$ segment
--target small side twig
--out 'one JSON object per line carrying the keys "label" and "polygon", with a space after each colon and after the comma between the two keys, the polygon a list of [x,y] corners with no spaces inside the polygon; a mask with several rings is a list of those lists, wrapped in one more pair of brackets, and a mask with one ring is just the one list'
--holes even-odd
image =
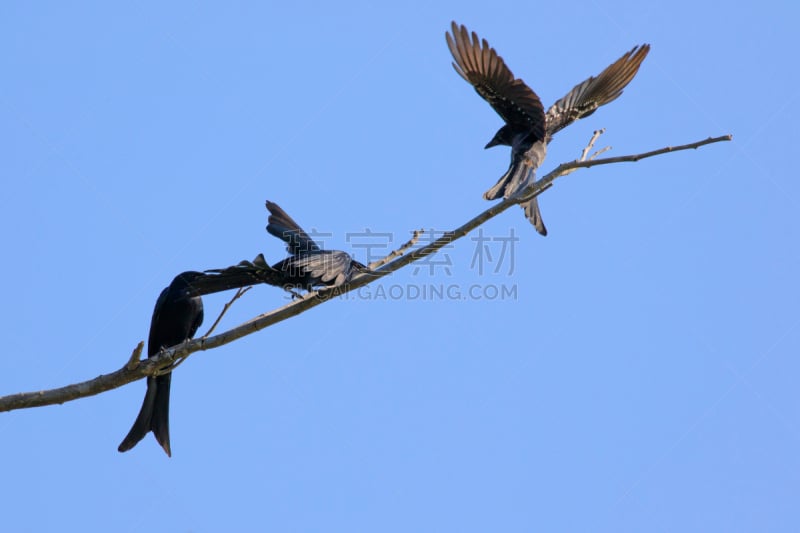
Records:
{"label": "small side twig", "polygon": [[[605,132],[605,128],[594,131],[592,136],[586,147],[582,151],[580,156],[576,161],[578,162],[591,161],[596,159],[600,155],[608,151],[613,147],[607,146],[594,152],[593,154],[589,155],[596,142]],[[567,175],[577,170],[577,167],[565,171],[563,175]]]}
{"label": "small side twig", "polygon": [[[593,131],[593,135],[587,145],[582,151],[579,161],[585,161],[587,158],[589,153],[593,148],[596,142],[601,135],[605,133],[605,128]],[[601,152],[596,152],[590,159],[594,158]],[[602,150],[607,151],[611,147],[607,147]]]}
{"label": "small side twig", "polygon": [[127,363],[125,368],[129,370],[133,370],[139,365],[144,345],[144,341],[140,341],[134,349]]}
{"label": "small side twig", "polygon": [[598,150],[588,158],[589,161],[594,160],[600,155],[612,149],[610,145]]}
{"label": "small side twig", "polygon": [[424,233],[424,229],[413,230],[412,238],[401,246],[384,257],[371,263],[367,267],[368,269],[373,270],[382,266],[397,257],[401,256],[410,248],[417,244],[420,236]]}
{"label": "small side twig", "polygon": [[222,310],[217,318],[210,328],[201,338],[208,338],[215,329],[223,317],[235,301],[245,294],[248,291],[253,287],[251,286],[247,286],[249,287],[239,288],[230,301],[225,304]]}

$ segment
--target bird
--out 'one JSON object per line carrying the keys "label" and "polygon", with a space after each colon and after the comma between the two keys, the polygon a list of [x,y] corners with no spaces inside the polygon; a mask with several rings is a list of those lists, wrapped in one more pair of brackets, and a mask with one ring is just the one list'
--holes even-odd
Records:
{"label": "bird", "polygon": [[[272,269],[265,261],[262,253],[252,261],[243,261],[236,265],[222,269],[211,269],[203,272],[187,271],[177,275],[169,285],[159,295],[152,316],[148,344],[148,358],[158,354],[162,349],[172,347],[192,338],[203,321],[203,309],[202,296],[226,290],[262,283],[283,286],[283,273]],[[151,431],[167,455],[171,457],[171,448],[169,430],[169,404],[171,380],[171,372],[160,376],[148,377],[146,395],[138,415],[131,429],[118,448],[119,453],[130,450]]]}
{"label": "bird", "polygon": [[369,272],[368,267],[353,259],[347,252],[336,250],[325,250],[315,241],[276,203],[267,200],[266,207],[269,212],[267,231],[272,235],[284,241],[287,246],[287,250],[291,256],[275,264],[270,268],[283,274],[283,287],[290,291],[295,288],[303,289],[310,292],[320,287],[334,287],[350,281],[353,275],[358,272]]}
{"label": "bird", "polygon": [[[192,282],[207,276],[200,272],[188,271],[177,275],[170,284],[160,294],[155,305],[151,321],[148,343],[148,358],[158,354],[162,349],[177,345],[193,337],[203,320],[203,307],[202,298],[196,294],[196,289],[192,287]],[[162,375],[147,377],[147,385],[146,394],[139,413],[129,432],[118,447],[120,453],[131,449],[151,431],[167,455],[171,458],[171,450],[169,428],[169,404],[171,380],[171,372]]]}
{"label": "bird", "polygon": [[[650,49],[650,44],[637,45],[596,76],[590,77],[577,85],[545,112],[539,96],[521,79],[515,77],[502,58],[485,40],[453,21],[450,32],[445,34],[448,47],[454,59],[453,66],[457,73],[475,88],[477,93],[489,103],[505,122],[484,148],[502,145],[511,146],[511,161],[508,169],[492,187],[483,194],[486,200],[511,197],[532,183],[537,169],[545,159],[547,146],[555,133],[577,120],[589,116],[600,107],[618,98],[635,75]],[[540,213],[537,196],[521,203],[527,217],[541,235],[548,235]]]}

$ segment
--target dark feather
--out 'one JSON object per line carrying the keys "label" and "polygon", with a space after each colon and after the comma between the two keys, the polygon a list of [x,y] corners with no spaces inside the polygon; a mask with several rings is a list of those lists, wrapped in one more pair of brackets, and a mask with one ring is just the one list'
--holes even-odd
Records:
{"label": "dark feather", "polygon": [[290,254],[295,255],[306,252],[312,252],[321,250],[321,247],[279,206],[273,202],[267,201],[266,206],[269,212],[267,231],[272,235],[282,240],[287,243],[287,250]]}
{"label": "dark feather", "polygon": [[527,132],[531,134],[532,142],[544,138],[545,119],[543,106],[537,94],[520,79],[516,79],[504,61],[485,40],[480,40],[474,32],[470,34],[465,26],[452,22],[452,34],[446,33],[447,44],[455,61],[453,65],[457,73],[474,87],[477,93],[488,102],[514,132]]}
{"label": "dark feather", "polygon": [[269,233],[289,243],[288,250],[293,255],[271,266],[272,271],[280,273],[281,285],[288,289],[297,288],[312,291],[320,287],[335,286],[348,282],[356,272],[368,270],[364,265],[354,260],[345,252],[337,250],[322,250],[290,216],[275,203],[267,201],[266,205],[270,213],[267,229]]}
{"label": "dark feather", "polygon": [[352,259],[346,252],[335,250],[298,255],[289,257],[274,265],[273,268],[284,273],[284,288],[297,288],[312,291],[322,287],[337,286],[349,282],[355,273],[368,270],[364,265]]}
{"label": "dark feather", "polygon": [[281,286],[283,281],[282,274],[274,269],[266,263],[263,254],[259,254],[253,261],[242,261],[237,265],[221,269],[212,269],[204,271],[204,276],[196,278],[191,283],[192,294],[198,296],[209,294],[231,289],[236,289],[251,285],[263,283],[275,286]]}
{"label": "dark feather", "polygon": [[[152,316],[148,344],[148,357],[158,354],[162,349],[177,345],[193,337],[203,320],[203,310],[202,299],[198,296],[192,296],[191,282],[205,275],[198,272],[184,272],[176,277],[169,286],[162,291],[156,303]],[[139,413],[131,429],[118,447],[118,451],[123,452],[133,448],[149,431],[153,431],[155,438],[167,454],[171,456],[169,428],[169,402],[171,379],[171,374],[147,378],[147,391]]]}
{"label": "dark feather", "polygon": [[590,115],[600,107],[616,99],[622,94],[623,90],[637,74],[638,70],[650,49],[649,43],[633,48],[608,67],[596,77],[591,77],[580,83],[550,107],[546,114],[546,132],[549,137],[573,122]]}

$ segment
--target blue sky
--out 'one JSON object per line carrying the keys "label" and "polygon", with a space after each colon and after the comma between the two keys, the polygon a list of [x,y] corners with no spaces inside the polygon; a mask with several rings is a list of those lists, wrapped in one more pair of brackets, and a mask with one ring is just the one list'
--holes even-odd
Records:
{"label": "blue sky", "polygon": [[[379,6],[364,2],[303,3],[301,7],[239,2],[225,7],[184,3],[110,6],[105,3],[3,3],[0,7],[0,123],[4,294],[0,394],[57,387],[118,369],[147,331],[156,295],[180,271],[228,266],[261,252],[277,262],[286,252],[265,230],[264,199],[276,201],[305,227],[332,234],[325,245],[363,254],[346,235],[370,229],[404,241],[413,228],[452,229],[490,205],[480,196],[507,167],[507,149],[482,150],[501,120],[452,69],[443,34],[453,18],[486,38],[548,105],[586,77],[596,74],[635,44],[649,42],[653,51],[621,98],[556,136],[543,171],[577,156],[595,128],[608,129],[599,144],[620,155],[732,133],[735,141],[630,164],[581,170],[559,181],[539,199],[550,236],[540,238],[515,207],[485,225],[484,236],[520,238],[498,272],[471,265],[477,241],[459,240],[432,270],[408,268],[381,283],[400,297],[371,295],[327,304],[221,349],[194,355],[174,375],[171,416],[173,458],[168,459],[150,436],[125,455],[115,451],[141,405],[144,382],[62,405],[1,414],[3,527],[9,531],[614,531],[797,531],[800,526],[800,403],[798,399],[800,190],[795,159],[798,128],[796,50],[797,5],[766,1],[746,7],[705,2],[570,2],[509,2],[501,5],[463,1]],[[224,317],[227,328],[287,302],[280,290],[256,286]],[[517,298],[410,298],[410,287],[439,287],[513,288]],[[206,330],[229,295],[206,297]],[[491,241],[496,264],[502,241]]]}

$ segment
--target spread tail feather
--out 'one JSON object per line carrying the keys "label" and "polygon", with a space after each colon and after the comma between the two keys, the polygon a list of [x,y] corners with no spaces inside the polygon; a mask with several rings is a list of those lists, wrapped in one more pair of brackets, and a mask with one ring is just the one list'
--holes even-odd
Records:
{"label": "spread tail feather", "polygon": [[[484,193],[483,197],[487,200],[494,200],[514,194],[526,185],[525,178],[532,178],[529,170],[525,168],[525,165],[513,165],[498,181],[495,185]],[[538,198],[536,197],[520,204],[525,211],[525,215],[539,233],[545,237],[547,234],[547,230],[542,219],[538,204]]]}
{"label": "spread tail feather", "polygon": [[530,170],[526,165],[517,163],[512,163],[507,170],[498,180],[496,184],[484,193],[483,197],[487,200],[494,200],[502,198],[507,198],[519,190],[530,174]]}
{"label": "spread tail feather", "polygon": [[147,377],[147,391],[139,413],[129,432],[118,447],[118,452],[124,452],[130,450],[152,430],[156,439],[170,458],[171,452],[169,433],[169,402],[171,378],[171,373],[163,376]]}
{"label": "spread tail feather", "polygon": [[169,429],[169,406],[170,396],[171,374],[156,377],[158,391],[156,395],[150,427],[158,443],[164,450],[167,455],[171,458],[171,451]]}
{"label": "spread tail feather", "polygon": [[503,197],[505,192],[506,186],[509,180],[509,175],[512,169],[510,168],[504,175],[502,175],[499,179],[495,185],[488,190],[482,195],[485,200],[495,200]]}
{"label": "spread tail feather", "polygon": [[539,209],[537,196],[532,199],[522,203],[521,206],[524,210],[526,218],[530,221],[535,228],[537,232],[543,236],[547,236],[547,230],[543,222],[541,214]]}

